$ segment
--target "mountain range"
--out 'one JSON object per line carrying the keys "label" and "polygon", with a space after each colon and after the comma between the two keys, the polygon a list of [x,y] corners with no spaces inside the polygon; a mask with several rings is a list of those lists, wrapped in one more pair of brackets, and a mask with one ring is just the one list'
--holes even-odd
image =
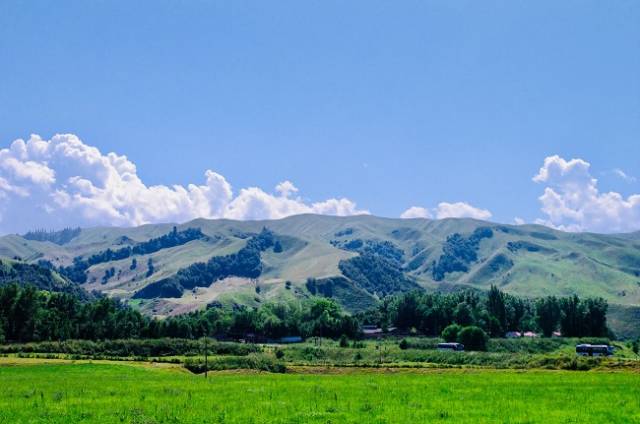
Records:
{"label": "mountain range", "polygon": [[121,299],[150,315],[167,316],[188,312],[211,305],[257,305],[265,301],[300,298],[316,295],[331,297],[351,311],[366,309],[386,295],[415,289],[448,291],[466,289],[488,290],[493,284],[506,292],[528,297],[577,295],[587,297],[602,297],[610,303],[609,323],[622,336],[637,336],[640,319],[640,232],[621,234],[568,233],[537,225],[506,225],[470,219],[393,219],[364,215],[348,217],[298,215],[278,220],[244,221],[198,219],[182,224],[158,224],[127,228],[102,227],[51,232],[35,231],[22,235],[8,235],[0,238],[0,283],[28,280],[46,289],[70,291],[98,292]]}

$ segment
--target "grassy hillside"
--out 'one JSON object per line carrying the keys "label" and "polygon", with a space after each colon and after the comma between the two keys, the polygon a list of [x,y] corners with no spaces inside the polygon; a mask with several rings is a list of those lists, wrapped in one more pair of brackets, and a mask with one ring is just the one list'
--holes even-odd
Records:
{"label": "grassy hillside", "polygon": [[69,281],[62,277],[56,272],[37,265],[8,259],[0,259],[0,286],[16,283],[21,284],[30,284],[41,290],[71,293],[83,298],[89,296],[87,292],[77,285]]}
{"label": "grassy hillside", "polygon": [[[390,291],[421,287],[431,290],[448,290],[464,287],[487,289],[494,283],[504,291],[525,296],[564,295],[599,296],[613,304],[631,306],[640,305],[640,238],[639,234],[606,235],[583,233],[567,233],[536,225],[510,226],[469,219],[428,220],[424,219],[399,220],[370,216],[336,217],[312,215],[299,215],[280,220],[266,221],[196,220],[177,226],[177,232],[198,227],[206,237],[146,254],[95,264],[87,269],[84,287],[128,300],[149,284],[168,278],[196,263],[237,253],[265,227],[272,231],[280,245],[279,251],[271,247],[260,252],[261,270],[257,278],[242,278],[232,275],[227,279],[206,282],[183,293],[181,298],[151,299],[134,302],[147,311],[165,315],[200,307],[212,302],[255,304],[274,298],[309,296],[307,279],[315,279],[322,285],[332,284],[335,289],[328,293],[353,311],[365,307]],[[116,250],[137,245],[172,232],[172,223],[128,228],[99,228],[83,229],[63,246],[47,241],[28,240],[16,235],[0,237],[0,256],[8,258],[18,257],[28,262],[49,261],[56,267],[72,265],[74,258],[86,258],[109,249]],[[132,268],[133,257],[138,264]]]}

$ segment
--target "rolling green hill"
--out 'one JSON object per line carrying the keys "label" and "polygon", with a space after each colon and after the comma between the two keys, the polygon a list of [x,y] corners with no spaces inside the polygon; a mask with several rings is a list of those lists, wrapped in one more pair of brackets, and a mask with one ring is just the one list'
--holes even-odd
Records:
{"label": "rolling green hill", "polygon": [[[599,296],[616,305],[612,309],[626,334],[630,331],[624,317],[638,317],[634,307],[640,306],[640,233],[609,235],[583,233],[567,233],[536,225],[513,226],[466,219],[427,220],[423,219],[390,219],[371,216],[337,217],[310,215],[299,215],[280,220],[266,221],[196,220],[175,227],[171,224],[147,225],[134,228],[92,228],[66,234],[62,237],[48,236],[51,240],[64,240],[64,244],[28,239],[15,235],[0,237],[0,256],[28,262],[49,264],[88,290],[97,290],[128,301],[147,313],[164,316],[201,308],[211,303],[255,305],[270,299],[297,298],[317,294],[333,297],[351,310],[364,309],[386,294],[419,288],[429,290],[486,289],[495,284],[502,290],[523,296],[564,295]],[[273,240],[254,251],[250,249],[266,227]],[[171,296],[155,297],[153,287],[170,287]],[[201,234],[186,236],[190,230],[199,229]],[[65,272],[74,266],[75,274]]]}
{"label": "rolling green hill", "polygon": [[73,294],[82,299],[86,299],[92,296],[76,284],[64,278],[54,271],[38,265],[9,259],[0,259],[0,286],[2,286],[16,283],[21,284],[29,284],[39,289],[54,292],[63,292]]}

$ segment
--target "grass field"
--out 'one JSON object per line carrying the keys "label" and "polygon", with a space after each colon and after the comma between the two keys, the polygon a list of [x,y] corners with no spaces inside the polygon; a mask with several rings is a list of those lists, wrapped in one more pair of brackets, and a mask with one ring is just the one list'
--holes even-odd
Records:
{"label": "grass field", "polygon": [[435,370],[387,372],[379,370],[351,370],[346,373],[320,374],[211,373],[208,379],[190,374],[179,368],[155,368],[142,364],[44,364],[32,360],[23,364],[0,367],[0,423],[340,423],[581,423],[585,422],[640,423],[640,374],[627,372],[600,372],[460,370]]}

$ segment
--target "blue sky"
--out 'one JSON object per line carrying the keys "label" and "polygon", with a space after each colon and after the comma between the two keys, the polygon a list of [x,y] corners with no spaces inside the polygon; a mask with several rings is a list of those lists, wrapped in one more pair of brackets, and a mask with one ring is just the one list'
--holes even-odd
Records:
{"label": "blue sky", "polygon": [[[491,211],[493,221],[551,219],[538,198],[553,181],[532,181],[546,158],[557,154],[569,168],[572,157],[587,162],[600,194],[615,190],[625,202],[640,189],[640,3],[636,1],[482,1],[307,1],[218,1],[93,1],[89,2],[9,1],[0,3],[0,149],[35,132],[47,141],[57,133],[73,133],[89,146],[128,157],[145,185],[203,184],[206,169],[222,175],[236,193],[242,188],[257,186],[270,193],[280,181],[293,181],[305,203],[344,197],[376,215],[396,217],[413,205],[433,210],[441,202],[462,202]],[[607,230],[609,223],[593,225],[567,215],[548,222],[560,227],[582,222],[576,229]],[[621,225],[619,221],[640,219],[640,208],[633,200],[612,229],[633,230],[640,225]],[[24,203],[9,206],[5,199],[5,223]]]}

